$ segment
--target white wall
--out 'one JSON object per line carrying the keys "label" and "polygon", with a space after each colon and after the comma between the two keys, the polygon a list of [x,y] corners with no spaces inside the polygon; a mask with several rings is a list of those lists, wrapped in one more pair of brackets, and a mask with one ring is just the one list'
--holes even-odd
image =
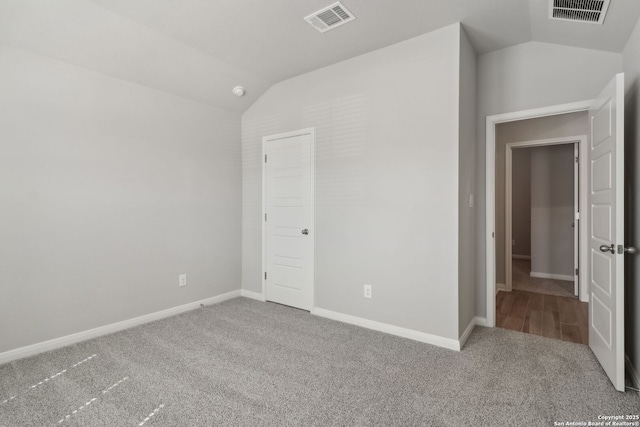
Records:
{"label": "white wall", "polygon": [[[240,216],[241,210],[240,115],[17,49],[0,45],[0,142],[2,149],[0,160],[0,261],[2,295],[0,299],[0,352],[71,334],[240,289]],[[179,273],[188,273],[188,287],[177,287]]]}
{"label": "white wall", "polygon": [[522,256],[531,256],[531,149],[526,148],[512,150],[512,239],[516,242],[512,247],[512,254]]}
{"label": "white wall", "polygon": [[[453,339],[458,339],[458,127],[460,26],[458,24],[284,81],[274,86],[242,116],[243,190],[242,288],[261,293],[263,275],[261,269],[261,138],[265,135],[311,127],[316,128],[316,249],[315,306],[321,308]],[[373,285],[373,299],[363,299],[363,286],[366,282]]]}
{"label": "white wall", "polygon": [[574,257],[574,228],[570,227],[574,220],[574,144],[565,144],[555,146],[535,147],[531,151],[531,275],[543,275],[566,276],[573,279]]}
{"label": "white wall", "polygon": [[[478,56],[478,95],[477,158],[476,181],[481,184],[485,182],[485,132],[486,116],[591,99],[607,84],[616,73],[622,71],[622,55],[613,53],[535,42],[530,42]],[[478,315],[482,316],[486,315],[486,240],[485,193],[483,185],[479,185],[477,197],[477,239],[476,310]]]}
{"label": "white wall", "polygon": [[476,54],[463,29],[460,38],[460,57],[459,138],[459,181],[458,194],[459,214],[458,225],[459,229],[458,239],[459,310],[459,334],[462,335],[475,316],[475,216],[476,208],[469,206],[470,196],[476,194],[475,169],[476,83]]}
{"label": "white wall", "polygon": [[[625,244],[640,249],[640,150],[638,146],[640,139],[640,20],[634,30],[623,52],[626,91],[625,92],[625,178],[626,182],[625,195]],[[640,255],[625,255],[625,277],[626,281],[625,292],[625,351],[635,369],[637,386],[640,380]]]}
{"label": "white wall", "polygon": [[496,151],[495,198],[496,210],[495,214],[496,234],[496,282],[505,283],[505,216],[505,148],[507,143],[520,142],[589,134],[588,121],[588,115],[586,111],[504,123],[496,125]]}

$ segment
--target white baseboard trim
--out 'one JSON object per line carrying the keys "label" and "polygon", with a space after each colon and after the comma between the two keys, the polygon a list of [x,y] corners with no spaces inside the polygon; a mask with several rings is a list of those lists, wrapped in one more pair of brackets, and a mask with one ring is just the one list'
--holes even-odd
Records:
{"label": "white baseboard trim", "polygon": [[256,300],[263,302],[267,301],[266,300],[265,296],[261,293],[256,292],[243,289],[241,289],[240,292],[240,296]]}
{"label": "white baseboard trim", "polygon": [[460,349],[462,349],[472,332],[476,324],[475,318],[473,318],[465,330],[462,334],[459,339]]}
{"label": "white baseboard trim", "polygon": [[496,283],[496,296],[499,291],[507,291],[506,284],[502,283]]}
{"label": "white baseboard trim", "polygon": [[476,316],[474,319],[475,325],[485,327],[488,325],[486,317],[484,317]]}
{"label": "white baseboard trim", "polygon": [[235,298],[240,296],[240,290],[236,290],[221,295],[189,303],[141,316],[80,332],[46,341],[11,350],[6,352],[0,353],[0,365],[6,363],[84,341],[137,326],[196,309],[204,305],[211,305]]}
{"label": "white baseboard trim", "polygon": [[311,314],[337,321],[354,325],[386,333],[445,348],[459,352],[461,348],[460,341],[405,328],[371,320],[315,307],[311,309]]}
{"label": "white baseboard trim", "polygon": [[549,279],[553,279],[557,280],[568,281],[573,282],[575,278],[573,277],[575,276],[567,275],[563,275],[547,273],[537,272],[532,272],[534,271],[530,272],[530,277]]}
{"label": "white baseboard trim", "polygon": [[625,355],[625,362],[627,374],[632,383],[632,386],[637,389],[640,389],[640,376],[634,367],[631,361],[628,356],[629,355]]}
{"label": "white baseboard trim", "polygon": [[531,260],[531,256],[529,255],[522,255],[512,254],[512,259],[529,260]]}
{"label": "white baseboard trim", "polygon": [[486,317],[475,316],[467,327],[464,332],[461,336],[459,342],[460,340],[460,348],[462,349],[466,343],[473,330],[475,326],[480,326],[487,327],[487,321]]}

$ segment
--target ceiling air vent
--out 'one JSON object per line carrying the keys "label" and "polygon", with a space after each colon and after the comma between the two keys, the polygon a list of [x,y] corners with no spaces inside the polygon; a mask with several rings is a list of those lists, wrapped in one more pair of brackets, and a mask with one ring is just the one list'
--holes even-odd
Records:
{"label": "ceiling air vent", "polygon": [[340,26],[355,19],[355,16],[344,7],[339,1],[333,4],[303,18],[315,28],[322,33]]}
{"label": "ceiling air vent", "polygon": [[609,6],[610,0],[550,0],[550,12],[549,17],[550,19],[574,21],[597,24],[602,24]]}

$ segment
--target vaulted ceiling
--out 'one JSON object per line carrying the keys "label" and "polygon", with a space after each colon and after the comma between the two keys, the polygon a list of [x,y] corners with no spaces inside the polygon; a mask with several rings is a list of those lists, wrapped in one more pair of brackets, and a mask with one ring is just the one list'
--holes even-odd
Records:
{"label": "vaulted ceiling", "polygon": [[[640,0],[612,0],[605,22],[601,25],[548,20],[549,0],[341,0],[356,17],[356,21],[322,34],[304,21],[303,17],[334,2],[328,0],[0,0],[0,44],[27,50],[98,72],[231,110],[242,112],[271,86],[279,81],[458,22],[462,22],[478,54],[530,41],[535,41],[617,52],[621,51],[640,15]],[[242,98],[235,97],[230,90],[237,85],[246,86],[247,94]]]}

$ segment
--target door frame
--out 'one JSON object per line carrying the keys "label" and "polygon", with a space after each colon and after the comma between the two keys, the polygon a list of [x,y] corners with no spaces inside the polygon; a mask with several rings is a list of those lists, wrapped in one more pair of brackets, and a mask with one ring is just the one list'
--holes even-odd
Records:
{"label": "door frame", "polygon": [[495,297],[496,293],[495,240],[495,141],[497,124],[515,121],[583,111],[588,111],[594,100],[586,100],[573,103],[550,106],[495,115],[486,116],[486,125],[485,176],[485,252],[486,256],[485,271],[486,295],[486,326],[495,328]]}
{"label": "door frame", "polygon": [[271,141],[305,135],[309,135],[310,139],[310,196],[312,208],[311,209],[310,228],[311,232],[307,238],[311,240],[311,292],[312,298],[310,310],[315,308],[316,293],[315,284],[315,237],[316,233],[315,220],[315,128],[311,127],[287,132],[263,136],[262,139],[262,153],[260,161],[262,165],[262,215],[261,222],[262,244],[261,248],[262,256],[262,271],[261,275],[262,289],[262,295],[265,301],[267,300],[266,287],[266,280],[264,275],[267,270],[267,253],[266,249],[267,239],[267,221],[264,219],[267,211],[266,182],[267,176],[266,163],[267,144]]}
{"label": "door frame", "polygon": [[[588,191],[587,159],[588,153],[587,134],[574,136],[518,142],[507,143],[505,149],[505,265],[506,273],[505,280],[506,290],[511,292],[512,286],[512,200],[512,149],[571,144],[577,144],[579,148],[578,162],[579,176],[574,175],[574,190],[577,186],[580,190],[578,194],[574,194],[574,212],[580,212],[580,219],[574,216],[574,220],[577,224],[579,241],[583,247],[587,240],[587,227],[586,217],[588,209],[587,201]],[[583,273],[578,275],[579,289],[578,293],[580,301],[587,302],[588,300],[586,267],[587,263],[587,251],[585,247],[581,248],[575,245],[574,237],[574,263],[576,251],[579,256],[578,262],[576,267]],[[580,181],[578,187],[577,184],[576,179]]]}

